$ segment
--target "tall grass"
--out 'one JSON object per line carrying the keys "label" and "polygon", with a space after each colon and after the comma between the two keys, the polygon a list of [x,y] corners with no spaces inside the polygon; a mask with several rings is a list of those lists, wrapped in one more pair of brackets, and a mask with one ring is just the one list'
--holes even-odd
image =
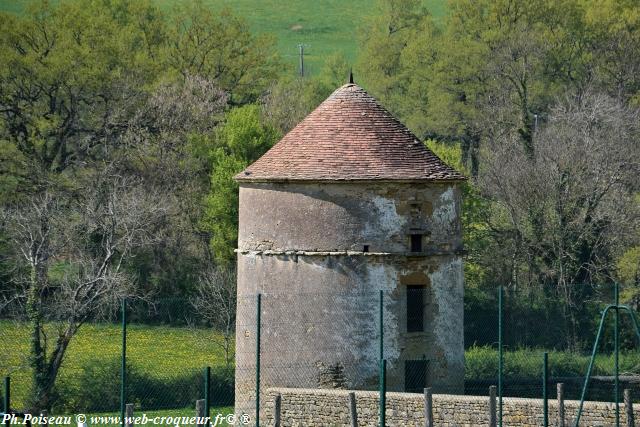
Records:
{"label": "tall grass", "polygon": [[[224,355],[217,343],[220,337],[216,332],[210,329],[181,327],[153,326],[132,324],[127,327],[127,361],[132,374],[131,391],[138,390],[137,395],[145,394],[146,398],[139,400],[148,403],[153,402],[156,409],[182,403],[174,399],[182,395],[190,397],[199,393],[202,386],[202,371],[205,366],[213,366],[216,374],[227,383],[226,391],[233,376],[218,372],[225,369]],[[95,398],[104,400],[118,399],[120,386],[119,362],[121,355],[122,334],[120,324],[85,324],[73,339],[68,349],[58,377],[57,386],[59,398],[59,408],[78,410],[90,403],[84,390],[92,384],[100,384],[101,396]],[[12,379],[12,401],[17,408],[24,408],[28,402],[32,372],[27,359],[29,348],[29,332],[27,324],[0,320],[0,376],[10,375]],[[59,325],[50,323],[44,328],[50,344],[54,342]],[[168,387],[163,391],[165,398],[157,397],[163,386]]]}

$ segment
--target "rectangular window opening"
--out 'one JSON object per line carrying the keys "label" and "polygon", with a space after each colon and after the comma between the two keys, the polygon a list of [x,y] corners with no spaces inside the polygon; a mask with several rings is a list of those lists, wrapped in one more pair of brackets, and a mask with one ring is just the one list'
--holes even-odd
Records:
{"label": "rectangular window opening", "polygon": [[411,252],[421,252],[423,251],[422,244],[422,235],[420,234],[412,234],[411,237]]}
{"label": "rectangular window opening", "polygon": [[407,332],[424,332],[424,309],[425,285],[409,285],[407,289]]}
{"label": "rectangular window opening", "polygon": [[363,248],[363,252],[367,253],[368,251],[369,253],[369,245],[364,245]]}

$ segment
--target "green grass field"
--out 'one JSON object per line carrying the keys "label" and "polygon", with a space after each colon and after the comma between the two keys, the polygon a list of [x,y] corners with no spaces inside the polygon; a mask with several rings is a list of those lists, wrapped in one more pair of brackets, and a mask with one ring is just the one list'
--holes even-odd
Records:
{"label": "green grass field", "polygon": [[[247,19],[255,33],[268,33],[276,36],[279,51],[292,73],[297,72],[299,56],[298,45],[302,43],[305,47],[305,68],[311,74],[317,72],[322,66],[326,57],[341,52],[353,63],[357,56],[357,41],[361,28],[367,17],[375,12],[377,0],[291,0],[287,1],[271,0],[202,0],[216,10],[227,7]],[[30,0],[0,0],[0,10],[21,13]],[[425,0],[425,5],[437,19],[445,15],[446,0]],[[158,5],[169,12],[179,0],[155,0]]]}
{"label": "green grass field", "polygon": [[[160,416],[191,416],[195,414],[195,400],[202,398],[202,371],[204,366],[211,366],[215,369],[224,366],[224,358],[213,331],[183,327],[147,326],[132,324],[128,326],[127,343],[128,363],[132,370],[129,376],[127,402],[135,404],[135,415]],[[92,324],[84,326],[72,342],[58,379],[63,402],[54,407],[53,414],[116,415],[119,408],[121,332],[119,324]],[[27,325],[0,320],[0,376],[10,375],[12,380],[12,400],[14,408],[23,408],[28,400],[31,375],[26,361],[29,339]],[[507,396],[539,397],[543,348],[507,350],[504,355],[504,374]],[[486,393],[483,381],[496,380],[498,356],[495,347],[474,346],[465,351],[465,377],[470,395]],[[567,398],[578,398],[582,381],[589,362],[589,355],[558,351],[549,351],[549,373],[552,378],[573,378],[567,389]],[[226,388],[219,386],[217,395],[212,394],[212,414],[228,414],[232,410],[233,372],[229,372]],[[620,356],[620,374],[634,375],[640,372],[640,354],[636,351],[623,351]],[[613,355],[599,353],[594,366],[593,375],[608,376],[613,375]],[[588,399],[610,401],[611,386],[602,385],[590,387]],[[51,340],[55,335],[55,325],[47,324],[47,335]],[[217,403],[213,399],[227,396],[227,403]],[[223,384],[224,380],[213,379],[212,383]]]}
{"label": "green grass field", "polygon": [[[211,330],[157,326],[144,326],[132,324],[128,328],[127,344],[128,364],[133,370],[130,383],[131,391],[137,410],[150,410],[162,408],[191,411],[195,400],[201,391],[201,371],[206,366],[219,367],[224,366],[224,357],[220,347],[216,343],[217,336]],[[68,393],[71,400],[65,408],[85,408],[87,401],[80,389],[88,388],[97,390],[105,395],[101,399],[110,399],[104,409],[117,410],[119,399],[119,365],[121,346],[121,333],[119,324],[91,324],[84,326],[71,343],[59,376],[59,382]],[[28,351],[29,335],[25,325],[7,321],[0,321],[0,376],[10,375],[12,379],[12,400],[16,407],[22,407],[27,400],[31,376],[26,359]],[[505,379],[527,378],[536,380],[541,374],[542,349],[520,349],[505,352]],[[481,380],[495,378],[497,370],[497,353],[494,347],[470,347],[465,354],[465,376],[467,380]],[[589,361],[589,356],[559,351],[549,351],[550,375],[554,377],[583,377]],[[622,352],[620,360],[620,373],[625,374],[637,374],[640,370],[640,355],[636,352]],[[611,375],[613,371],[613,356],[609,354],[599,354],[594,365],[593,375]],[[51,340],[55,335],[55,325],[49,323],[46,334]],[[145,396],[146,391],[153,397]]]}
{"label": "green grass field", "polygon": [[[127,336],[127,363],[136,375],[132,377],[132,389],[144,387],[149,381],[174,387],[176,390],[167,390],[167,399],[155,398],[154,402],[159,406],[179,407],[186,402],[180,402],[181,394],[196,395],[201,387],[201,373],[205,366],[219,367],[225,365],[223,351],[217,344],[217,337],[213,331],[203,329],[129,325]],[[79,379],[89,382],[94,379],[114,403],[116,410],[119,393],[119,366],[122,338],[119,324],[91,324],[83,326],[71,343],[59,375],[59,383],[73,395],[83,395],[77,389],[81,386]],[[18,408],[23,407],[28,399],[31,374],[26,358],[29,342],[28,330],[25,325],[7,321],[0,321],[0,376],[10,375],[12,380],[12,400]],[[57,325],[49,324],[46,329],[49,339],[54,340]],[[71,401],[68,405],[82,407],[82,401],[77,402]],[[143,384],[135,384],[136,378],[148,380]],[[188,384],[192,377],[197,384]]]}

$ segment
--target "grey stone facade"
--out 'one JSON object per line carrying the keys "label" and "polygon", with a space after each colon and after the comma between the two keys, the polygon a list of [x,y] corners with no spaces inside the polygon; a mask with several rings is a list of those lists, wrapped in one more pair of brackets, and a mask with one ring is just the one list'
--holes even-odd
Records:
{"label": "grey stone facade", "polygon": [[[460,214],[461,194],[456,182],[364,182],[240,182],[238,265],[238,318],[236,334],[236,411],[253,413],[255,394],[255,295],[262,293],[261,379],[263,393],[267,387],[339,387],[374,390],[378,382],[379,363],[378,292],[384,290],[384,356],[388,361],[388,390],[405,391],[405,361],[428,360],[426,384],[438,392],[460,392],[463,388],[464,373],[462,248]],[[407,286],[424,285],[424,331],[407,332]],[[412,251],[410,235],[419,235],[422,248]]]}

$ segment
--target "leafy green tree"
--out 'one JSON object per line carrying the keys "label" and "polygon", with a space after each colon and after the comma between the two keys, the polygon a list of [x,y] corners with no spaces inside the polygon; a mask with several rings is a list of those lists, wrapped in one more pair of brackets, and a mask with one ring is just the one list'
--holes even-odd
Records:
{"label": "leafy green tree", "polygon": [[[107,238],[103,254],[91,239],[108,232],[105,227],[94,235],[61,227],[66,209],[93,194],[82,184],[92,173],[92,165],[112,162],[111,155],[121,142],[124,119],[137,106],[142,92],[156,77],[161,68],[152,57],[159,54],[162,40],[152,35],[159,27],[153,7],[148,2],[91,0],[86,2],[34,3],[26,14],[20,17],[0,13],[0,57],[0,139],[2,146],[3,189],[14,188],[19,191],[3,200],[3,205],[12,202],[6,213],[7,237],[19,272],[26,271],[26,288],[22,296],[31,329],[29,362],[33,370],[33,402],[35,408],[48,408],[51,403],[51,393],[68,344],[88,313],[82,309],[91,306],[88,302],[105,295],[117,296],[122,288],[119,257],[131,251],[118,252]],[[61,328],[49,352],[43,330],[46,296],[53,294],[49,269],[56,262],[81,265],[84,276],[66,281],[68,291],[78,285],[74,297],[66,299],[74,308],[69,316],[64,315],[65,327]],[[95,270],[92,258],[104,255],[103,269]],[[75,224],[80,216],[77,211],[66,219],[68,224]],[[75,252],[63,242],[74,242],[84,249]],[[63,289],[62,284],[57,282],[55,289]]]}
{"label": "leafy green tree", "polygon": [[593,67],[582,5],[578,0],[545,0],[533,3],[520,0],[454,0],[449,3],[449,13],[440,27],[434,25],[419,1],[399,2],[387,0],[378,15],[371,20],[363,38],[360,68],[371,91],[382,98],[386,105],[421,136],[462,142],[465,156],[473,174],[477,174],[479,149],[482,141],[490,142],[506,133],[516,134],[531,155],[533,147],[532,138],[537,122],[543,120],[551,103],[563,90],[587,87]]}
{"label": "leafy green tree", "polygon": [[283,68],[275,49],[275,39],[267,35],[254,36],[250,31],[247,22],[242,18],[233,14],[226,9],[219,13],[214,12],[200,0],[186,3],[176,8],[171,21],[168,48],[168,62],[173,69],[184,75],[198,75],[216,82],[219,87],[230,94],[231,103],[238,104],[254,101],[278,75]]}
{"label": "leafy green tree", "polygon": [[602,1],[585,1],[585,30],[589,48],[593,51],[594,71],[595,78],[600,88],[611,95],[636,105],[640,105],[640,9],[637,2],[632,0],[606,0]]}
{"label": "leafy green tree", "polygon": [[[0,14],[0,205],[5,207],[0,238],[2,249],[0,275],[11,275],[10,286],[0,289],[0,310],[11,304],[24,307],[31,327],[30,364],[33,368],[33,403],[35,410],[51,407],[57,375],[74,334],[99,306],[111,307],[118,298],[154,287],[166,293],[170,282],[175,291],[188,286],[175,284],[175,279],[196,282],[199,267],[207,264],[209,241],[201,237],[202,199],[207,192],[210,148],[200,145],[219,123],[229,102],[240,103],[256,97],[279,71],[271,40],[253,36],[243,21],[227,12],[217,14],[199,5],[187,6],[171,19],[148,0],[61,0],[32,2],[24,15]],[[52,313],[62,322],[57,336],[46,339],[42,326]],[[252,159],[250,146],[236,147],[230,138],[227,152],[246,162]],[[161,207],[152,221],[135,222]],[[220,158],[218,174],[223,172],[225,159]],[[134,229],[141,235],[130,237]]]}
{"label": "leafy green tree", "polygon": [[439,30],[434,24],[431,16],[420,0],[401,1],[397,0],[387,0],[378,2],[376,14],[368,20],[361,38],[361,50],[356,69],[356,77],[394,113],[400,117],[407,125],[419,135],[426,136],[428,127],[424,119],[427,104],[426,79],[435,54],[435,43]]}
{"label": "leafy green tree", "polygon": [[640,246],[634,246],[624,252],[617,262],[617,269],[618,276],[623,285],[622,297],[623,301],[627,301],[631,302],[636,310],[640,304]]}
{"label": "leafy green tree", "polygon": [[17,150],[24,159],[24,164],[28,169],[27,176],[34,186],[42,185],[71,166],[102,158],[112,149],[115,135],[121,132],[121,115],[135,103],[141,90],[157,77],[159,66],[153,57],[160,54],[161,36],[147,37],[157,25],[153,20],[156,13],[149,3],[128,1],[105,1],[76,2],[66,1],[54,6],[46,2],[31,5],[29,13],[19,18],[9,14],[0,14],[0,55],[4,59],[0,65],[0,140],[8,141],[7,151]]}
{"label": "leafy green tree", "polygon": [[234,259],[234,250],[237,246],[238,192],[238,186],[233,177],[251,163],[256,160],[274,144],[281,135],[273,126],[263,123],[260,112],[260,107],[256,105],[249,105],[233,109],[227,114],[225,123],[215,133],[213,138],[212,151],[213,167],[211,175],[211,191],[205,198],[205,208],[203,224],[203,228],[212,232],[210,243],[216,262],[225,263]]}

